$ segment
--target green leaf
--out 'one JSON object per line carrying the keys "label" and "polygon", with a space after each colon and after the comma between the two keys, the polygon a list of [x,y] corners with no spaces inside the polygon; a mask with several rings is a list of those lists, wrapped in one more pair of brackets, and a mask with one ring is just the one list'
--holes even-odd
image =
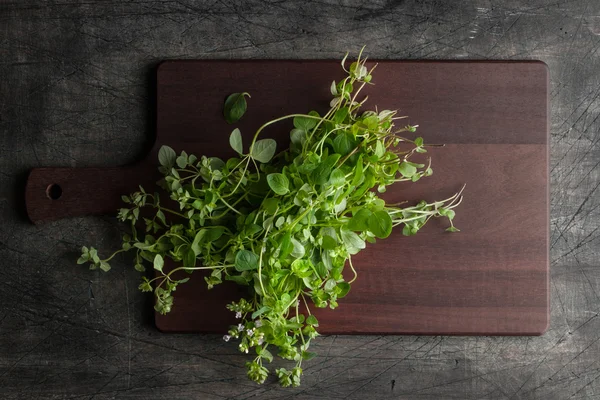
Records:
{"label": "green leaf", "polygon": [[[306,132],[310,131],[313,128],[317,125],[318,119],[302,116],[298,116],[294,117],[293,122],[295,128],[300,129]],[[317,112],[312,111],[308,114],[317,117],[319,116]]]}
{"label": "green leaf", "polygon": [[223,112],[226,121],[230,124],[234,123],[240,120],[245,113],[247,108],[247,103],[245,97],[246,96],[250,97],[249,93],[244,92],[242,93],[234,93],[228,96],[226,100],[225,100]]}
{"label": "green leaf", "polygon": [[268,362],[272,362],[273,360],[273,356],[271,352],[265,348],[263,348],[260,353],[261,357],[268,361]]}
{"label": "green leaf", "polygon": [[232,281],[239,285],[248,286],[251,279],[251,278],[245,276],[239,275],[230,275],[225,277],[225,280],[230,281]]}
{"label": "green leaf", "polygon": [[446,231],[451,232],[459,232],[461,231],[457,228],[453,226],[446,228]]}
{"label": "green leaf", "polygon": [[88,257],[83,255],[82,256],[78,258],[77,263],[79,265],[83,264],[89,261]]}
{"label": "green leaf", "polygon": [[154,258],[153,265],[155,270],[162,272],[164,264],[164,260],[162,256],[160,254],[156,254]]}
{"label": "green leaf", "polygon": [[204,241],[204,237],[207,231],[207,229],[200,229],[196,234],[193,241],[191,245],[191,248],[194,253],[195,257],[201,253],[201,245]]}
{"label": "green leaf", "polygon": [[305,253],[305,249],[303,245],[297,240],[295,238],[291,238],[291,242],[293,247],[291,254],[294,258],[299,258],[303,257]]}
{"label": "green leaf", "polygon": [[175,152],[171,147],[164,145],[160,148],[158,156],[159,162],[162,166],[167,168],[169,169],[173,167],[175,165],[176,161],[176,157],[177,157]]}
{"label": "green leaf", "polygon": [[327,157],[324,161],[319,164],[317,168],[313,172],[313,178],[316,184],[322,185],[327,183],[332,170],[334,166],[340,158],[340,154],[332,154]]}
{"label": "green leaf", "polygon": [[366,247],[365,243],[356,233],[349,230],[345,228],[342,228],[340,233],[341,233],[342,240],[349,254],[353,255],[358,253],[362,249]]}
{"label": "green leaf", "polygon": [[317,354],[314,352],[302,351],[302,359],[306,361],[313,359]]}
{"label": "green leaf", "polygon": [[291,241],[291,234],[292,233],[288,232],[283,235],[283,236],[280,242],[280,246],[279,247],[280,251],[279,260],[283,260],[292,253],[294,247]]}
{"label": "green leaf", "polygon": [[386,149],[382,141],[380,140],[376,142],[375,155],[380,158],[383,157],[386,151]]}
{"label": "green leaf", "polygon": [[254,312],[251,317],[252,319],[256,319],[259,316],[271,310],[271,308],[267,306],[263,306]]}
{"label": "green leaf", "polygon": [[221,226],[215,226],[208,228],[205,237],[205,242],[210,243],[217,240],[221,237],[225,230],[225,227]]}
{"label": "green leaf", "polygon": [[342,107],[335,112],[333,119],[336,123],[340,124],[344,122],[349,113],[349,111],[348,107]]}
{"label": "green leaf", "polygon": [[105,261],[101,261],[99,266],[102,271],[107,272],[111,269],[111,266]]}
{"label": "green leaf", "polygon": [[188,158],[182,154],[178,157],[176,159],[176,163],[179,168],[184,169],[188,164]]}
{"label": "green leaf", "polygon": [[368,229],[377,237],[382,239],[388,237],[391,233],[393,224],[392,219],[387,212],[382,210],[374,212],[372,216],[368,220]]}
{"label": "green leaf", "polygon": [[438,210],[438,213],[442,216],[444,216],[451,220],[455,217],[455,213],[454,210],[445,208],[444,207],[440,207]]}
{"label": "green leaf", "polygon": [[354,231],[358,231],[362,232],[369,229],[369,220],[373,214],[369,209],[365,208],[361,208],[355,213],[354,213],[347,226],[350,230]]}
{"label": "green leaf", "polygon": [[414,140],[414,144],[419,147],[423,145],[423,139],[422,137],[418,137]]}
{"label": "green leaf", "polygon": [[319,326],[319,324],[317,318],[313,315],[309,315],[306,319],[306,323],[309,325],[315,326]]}
{"label": "green leaf", "polygon": [[344,186],[344,185],[346,181],[345,175],[341,169],[337,168],[331,172],[331,174],[329,180],[329,182],[333,187],[338,188]]}
{"label": "green leaf", "polygon": [[342,298],[346,296],[350,290],[350,284],[346,282],[340,282],[342,283],[338,283],[337,286],[340,290],[337,296],[338,298]]}
{"label": "green leaf", "polygon": [[275,140],[271,139],[263,139],[255,142],[252,146],[250,150],[250,154],[252,158],[262,163],[267,163],[271,160],[275,153],[277,145]]}
{"label": "green leaf", "polygon": [[194,251],[191,246],[184,246],[183,251],[183,266],[186,268],[194,268],[196,265],[197,260],[196,255]]}
{"label": "green leaf", "polygon": [[274,215],[277,210],[279,206],[279,199],[275,198],[268,198],[263,201],[263,208],[268,214],[273,215]]}
{"label": "green leaf", "polygon": [[300,146],[304,145],[307,136],[305,131],[301,129],[292,129],[290,133],[290,138],[291,142],[295,145]]}
{"label": "green leaf", "polygon": [[253,270],[258,269],[259,257],[251,251],[247,250],[239,250],[236,255],[234,264],[236,270],[240,272],[249,270]]}
{"label": "green leaf", "polygon": [[402,162],[399,167],[399,171],[402,175],[403,176],[407,178],[411,178],[417,171],[416,167],[407,162]]}
{"label": "green leaf", "polygon": [[166,219],[164,213],[160,210],[158,210],[156,214],[157,218],[161,221],[162,224],[166,226]]}
{"label": "green leaf", "polygon": [[240,130],[237,128],[231,132],[229,140],[230,145],[238,154],[243,155],[243,145],[242,138]]}
{"label": "green leaf", "polygon": [[340,154],[344,156],[350,153],[356,146],[356,141],[354,137],[351,133],[345,131],[336,135],[336,136],[333,140],[333,148],[335,152]]}
{"label": "green leaf", "polygon": [[325,249],[332,250],[336,248],[338,244],[337,234],[334,228],[330,226],[320,228],[320,234],[322,238],[322,247]]}
{"label": "green leaf", "polygon": [[269,186],[276,194],[281,195],[286,195],[289,191],[289,182],[286,176],[280,173],[272,173],[267,176],[267,181]]}
{"label": "green leaf", "polygon": [[366,125],[369,130],[374,130],[377,128],[379,121],[378,117],[375,115],[371,115],[363,120],[362,122]]}

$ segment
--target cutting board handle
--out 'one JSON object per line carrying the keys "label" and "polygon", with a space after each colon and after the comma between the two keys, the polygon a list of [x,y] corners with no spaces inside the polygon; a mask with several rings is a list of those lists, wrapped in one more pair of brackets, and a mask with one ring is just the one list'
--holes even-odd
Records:
{"label": "cutting board handle", "polygon": [[121,195],[128,194],[136,190],[139,184],[146,185],[156,181],[155,176],[149,177],[139,165],[131,167],[83,168],[38,168],[30,171],[25,190],[25,200],[28,216],[33,223],[37,223],[61,219],[67,217],[82,216],[94,214],[104,214],[115,215],[122,206]]}

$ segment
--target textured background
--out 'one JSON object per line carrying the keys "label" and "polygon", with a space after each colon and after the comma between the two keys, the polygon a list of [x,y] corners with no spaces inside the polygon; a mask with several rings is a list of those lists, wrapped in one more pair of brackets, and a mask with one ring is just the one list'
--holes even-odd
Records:
{"label": "textured background", "polygon": [[[0,8],[0,383],[3,399],[163,399],[348,399],[600,399],[600,142],[600,3],[596,0],[548,1],[357,1],[330,0],[312,1],[51,1],[2,1]],[[104,166],[135,162],[153,142],[151,69],[164,58],[340,58],[346,50],[355,51],[364,43],[371,58],[540,59],[548,63],[551,73],[552,192],[551,243],[551,329],[542,337],[468,337],[328,336],[314,342],[320,356],[307,365],[302,388],[281,390],[273,381],[258,387],[247,380],[242,365],[246,358],[216,336],[159,334],[153,326],[150,299],[137,291],[138,274],[120,260],[110,274],[89,271],[73,263],[80,245],[94,243],[105,252],[118,245],[119,227],[113,218],[77,218],[36,227],[28,223],[23,212],[22,191],[28,169],[41,166]]]}

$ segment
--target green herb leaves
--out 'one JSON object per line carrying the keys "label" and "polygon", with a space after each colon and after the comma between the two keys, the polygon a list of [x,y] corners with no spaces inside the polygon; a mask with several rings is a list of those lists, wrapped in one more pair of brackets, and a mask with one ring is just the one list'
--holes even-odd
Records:
{"label": "green herb leaves", "polygon": [[[422,138],[409,139],[398,135],[403,132],[414,133],[416,126],[394,128],[396,111],[361,111],[363,103],[356,95],[370,81],[372,72],[360,54],[358,60],[350,65],[345,78],[331,85],[331,108],[322,116],[316,112],[288,115],[264,123],[253,135],[245,153],[241,131],[235,128],[229,135],[229,144],[236,155],[228,160],[177,152],[165,145],[158,152],[163,193],[149,193],[142,189],[122,198],[125,206],[118,213],[119,220],[130,223],[132,233],[123,237],[122,248],[106,259],[101,259],[95,248],[83,247],[78,264],[90,263],[90,269],[110,270],[109,262],[118,252],[132,252],[134,268],[144,275],[151,264],[152,277],[143,276],[139,290],[154,293],[156,312],[168,313],[174,305],[173,291],[189,279],[179,276],[201,270],[207,273],[202,277],[210,289],[226,280],[248,287],[249,296],[226,305],[239,321],[222,337],[226,341],[237,339],[240,352],[257,354],[246,365],[248,378],[259,383],[265,382],[270,372],[264,365],[273,361],[273,353],[296,364],[290,369],[280,368],[275,371],[282,386],[299,386],[302,372],[301,364],[316,356],[307,349],[317,336],[318,320],[310,313],[311,307],[336,309],[339,300],[349,294],[357,274],[351,259],[371,242],[389,237],[394,226],[401,226],[403,235],[413,235],[432,218],[446,217],[450,224],[449,231],[459,231],[453,226],[454,210],[460,203],[462,191],[445,200],[402,207],[387,203],[377,195],[393,184],[417,180],[432,174],[430,159],[422,163],[412,161],[413,156],[421,157],[427,150]],[[289,125],[291,145],[276,155],[277,144],[274,139],[260,137],[263,129],[276,122]],[[228,123],[235,123],[245,114],[247,92],[228,95],[223,111]],[[167,261],[174,268],[165,268]],[[308,316],[300,310],[301,303]]]}
{"label": "green herb leaves", "polygon": [[225,119],[227,123],[232,124],[240,120],[245,113],[247,108],[247,103],[245,97],[250,97],[249,93],[246,92],[242,93],[234,93],[228,96],[225,101],[224,106],[223,112]]}
{"label": "green herb leaves", "polygon": [[246,250],[241,250],[236,253],[235,259],[235,269],[238,271],[247,271],[254,270],[258,268],[258,264],[259,258],[257,255],[250,251]]}
{"label": "green herb leaves", "polygon": [[256,141],[251,147],[250,150],[250,156],[257,161],[264,163],[268,163],[273,157],[275,153],[277,145],[275,140],[271,139],[264,139]]}
{"label": "green herb leaves", "polygon": [[162,166],[167,168],[171,168],[175,165],[177,156],[175,152],[171,147],[167,146],[162,146],[159,151],[158,157],[159,161],[159,162]]}
{"label": "green herb leaves", "polygon": [[380,210],[382,211],[375,211],[369,219],[368,222],[368,227],[369,231],[373,233],[377,237],[382,239],[387,237],[391,234],[393,222],[390,216],[387,211]]}
{"label": "green herb leaves", "polygon": [[278,173],[272,173],[267,176],[268,185],[276,194],[281,195],[286,195],[289,191],[289,182],[285,175]]}
{"label": "green herb leaves", "polygon": [[239,155],[243,155],[243,147],[242,138],[240,130],[237,128],[231,132],[229,141],[230,145]]}

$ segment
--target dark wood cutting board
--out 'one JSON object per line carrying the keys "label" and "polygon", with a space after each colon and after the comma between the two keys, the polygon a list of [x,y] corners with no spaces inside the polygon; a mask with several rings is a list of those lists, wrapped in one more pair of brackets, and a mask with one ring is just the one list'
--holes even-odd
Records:
{"label": "dark wood cutting board", "polygon": [[[374,73],[374,85],[363,91],[370,96],[365,108],[396,109],[409,116],[405,123],[419,124],[418,134],[428,143],[445,143],[446,147],[430,149],[435,174],[416,183],[397,184],[384,195],[389,202],[445,199],[466,185],[463,204],[458,208],[455,222],[462,232],[455,234],[444,233],[445,222],[434,219],[415,237],[403,237],[400,230],[370,246],[354,258],[359,277],[337,310],[316,310],[322,333],[365,333],[507,335],[536,335],[545,332],[549,319],[548,258],[549,216],[548,169],[548,69],[542,62],[381,61]],[[44,168],[32,170],[26,188],[26,204],[31,221],[38,222],[78,215],[117,212],[120,195],[136,190],[138,182],[149,187],[158,179],[156,154],[163,143],[194,154],[225,157],[232,155],[227,141],[232,127],[222,120],[222,103],[229,93],[249,91],[248,113],[236,127],[240,127],[246,142],[262,122],[289,113],[327,110],[329,99],[330,81],[344,77],[337,61],[166,61],[157,70],[157,142],[143,163],[125,167],[76,169]],[[243,294],[243,289],[227,283],[208,292],[201,275],[196,273],[190,282],[177,288],[174,310],[166,316],[155,316],[158,329],[171,332],[224,332],[235,320],[223,305]],[[280,151],[287,144],[291,121],[267,128],[263,136],[277,138]],[[96,196],[87,196],[93,190]]]}

